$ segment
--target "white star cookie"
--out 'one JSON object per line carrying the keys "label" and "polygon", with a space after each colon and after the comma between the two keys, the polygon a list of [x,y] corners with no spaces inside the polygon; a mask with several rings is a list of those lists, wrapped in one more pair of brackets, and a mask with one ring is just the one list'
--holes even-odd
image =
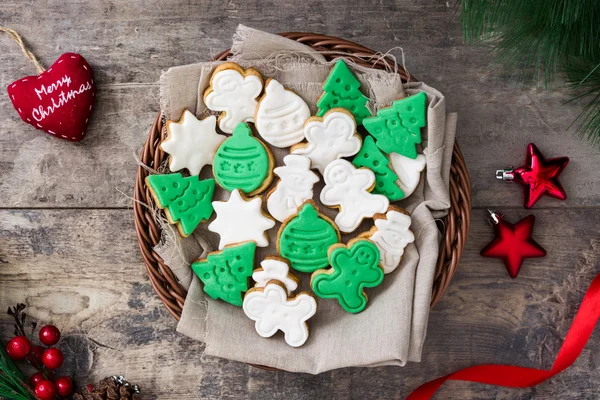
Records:
{"label": "white star cookie", "polygon": [[399,265],[407,245],[414,242],[415,238],[413,232],[409,229],[411,224],[411,217],[399,211],[399,209],[392,206],[385,215],[375,215],[375,226],[368,232],[361,236],[369,239],[375,243],[380,251],[380,262],[383,267],[385,273],[387,274],[395,270]]}
{"label": "white star cookie", "polygon": [[425,169],[426,163],[426,156],[420,153],[415,160],[397,153],[393,152],[389,154],[393,170],[398,176],[397,183],[404,193],[404,198],[406,198],[413,193],[419,183],[421,176],[421,172]]}
{"label": "white star cookie", "polygon": [[160,146],[164,151],[170,155],[169,160],[169,169],[174,172],[187,168],[191,175],[198,175],[203,167],[212,163],[216,150],[222,141],[227,137],[216,132],[216,116],[210,116],[199,121],[190,111],[185,110],[179,122],[167,121],[167,129],[168,135],[166,140],[162,142]]}
{"label": "white star cookie", "polygon": [[214,201],[212,204],[217,216],[215,220],[208,226],[208,230],[220,234],[219,250],[222,250],[226,245],[248,241],[254,241],[258,247],[266,247],[269,243],[269,239],[265,232],[276,224],[273,219],[264,215],[262,211],[262,198],[258,197],[245,199],[240,193],[238,189],[232,192],[228,201]]}
{"label": "white star cookie", "polygon": [[204,95],[204,100],[207,108],[214,111],[221,111],[219,118],[219,126],[222,131],[226,133],[232,133],[236,126],[241,122],[254,122],[254,116],[258,103],[257,99],[262,92],[263,84],[262,78],[259,72],[252,68],[245,69],[234,63],[229,62],[219,65],[214,71],[210,81],[210,85]]}
{"label": "white star cookie", "polygon": [[308,338],[309,332],[306,321],[317,312],[317,303],[314,297],[307,293],[300,293],[293,298],[288,299],[286,289],[278,281],[272,281],[263,288],[252,288],[246,292],[242,306],[246,315],[255,322],[255,328],[260,337],[272,337],[279,329],[283,332],[286,343],[293,347],[298,347],[304,344]]}
{"label": "white star cookie", "polygon": [[308,143],[301,143],[292,147],[290,151],[294,154],[306,155],[312,161],[312,168],[318,169],[322,174],[329,163],[337,159],[354,155],[360,150],[362,143],[360,138],[356,130],[356,123],[351,113],[345,109],[339,108],[333,108],[326,113],[323,118],[317,117],[312,117],[307,120],[304,127],[304,133]]}
{"label": "white star cookie", "polygon": [[286,288],[289,296],[297,289],[297,288],[300,281],[298,277],[289,272],[290,267],[287,261],[283,258],[274,256],[271,256],[266,258],[260,263],[261,267],[254,270],[252,277],[255,282],[256,282],[255,287],[265,287],[269,281],[276,280],[282,283]]}
{"label": "white star cookie", "polygon": [[367,168],[357,168],[346,160],[340,159],[332,162],[328,165],[323,174],[325,185],[320,194],[320,199],[323,204],[329,206],[339,206],[340,211],[334,220],[340,231],[347,233],[353,232],[360,224],[364,218],[369,218],[378,213],[384,213],[388,209],[389,201],[386,196],[370,193],[375,183],[375,174]]}

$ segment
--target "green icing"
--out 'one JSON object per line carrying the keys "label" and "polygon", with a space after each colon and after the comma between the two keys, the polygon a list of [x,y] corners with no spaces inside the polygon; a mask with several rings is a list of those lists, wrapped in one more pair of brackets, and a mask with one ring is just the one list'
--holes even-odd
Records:
{"label": "green icing", "polygon": [[198,176],[192,176],[184,178],[180,173],[175,173],[171,174],[163,174],[149,175],[146,179],[146,183],[151,189],[158,206],[164,209],[171,221],[179,224],[179,230],[183,236],[189,236],[201,222],[209,219],[213,212],[212,199],[215,186],[215,180],[211,178],[204,180],[199,180]]}
{"label": "green icing", "polygon": [[426,116],[425,114],[427,97],[424,91],[406,98],[394,101],[390,107],[384,108],[379,111],[376,116],[365,118],[363,124],[366,129],[376,140],[377,147],[387,153],[395,152],[410,158],[415,159],[417,155],[416,145],[421,143],[421,135],[420,128],[424,127],[426,122]]}
{"label": "green icing", "polygon": [[246,242],[239,245],[231,246],[227,246],[221,251],[217,251],[209,254],[206,259],[192,263],[191,268],[198,277],[204,283],[204,292],[214,299],[221,299],[235,306],[242,306],[243,296],[249,287],[249,279],[252,274],[254,267],[254,260],[256,245],[254,242]]}
{"label": "green icing", "polygon": [[356,121],[357,125],[361,125],[364,118],[371,116],[371,113],[367,107],[368,98],[359,90],[361,84],[347,66],[343,60],[339,60],[335,64],[323,85],[323,93],[319,98],[317,102],[318,109],[317,116],[321,117],[332,108],[340,107],[346,109],[352,113]]}
{"label": "green icing", "polygon": [[252,131],[246,122],[240,122],[233,131],[233,135],[221,143],[216,152],[213,163],[214,176],[220,186],[229,191],[239,189],[243,192],[250,193],[260,187],[269,174],[271,167],[268,152],[262,143],[252,135]]}
{"label": "green icing", "polygon": [[396,183],[398,177],[394,171],[389,166],[389,160],[376,145],[372,136],[366,136],[360,150],[355,157],[352,162],[357,167],[364,167],[368,168],[374,172],[376,179],[375,186],[372,193],[385,195],[391,201],[402,199],[404,197],[404,193]]}
{"label": "green icing", "polygon": [[323,298],[332,298],[338,300],[340,304],[347,312],[354,313],[362,312],[367,304],[367,297],[363,289],[378,286],[383,280],[385,271],[379,266],[380,256],[378,248],[374,243],[365,239],[355,241],[350,247],[338,246],[329,253],[329,258],[332,268],[314,272],[311,279],[311,286],[316,295]]}
{"label": "green icing", "polygon": [[338,233],[332,224],[319,216],[318,212],[312,204],[307,203],[302,205],[297,215],[291,219],[288,223],[283,225],[279,234],[279,251],[282,256],[288,259],[295,270],[302,272],[312,272],[320,268],[324,268],[329,264],[327,255],[329,247],[339,241]]}

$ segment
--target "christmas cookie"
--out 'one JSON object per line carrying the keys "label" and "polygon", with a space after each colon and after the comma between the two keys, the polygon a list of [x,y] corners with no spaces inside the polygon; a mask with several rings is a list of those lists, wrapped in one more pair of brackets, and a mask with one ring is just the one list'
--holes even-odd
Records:
{"label": "christmas cookie", "polygon": [[208,164],[212,164],[213,159],[216,149],[226,137],[216,133],[216,117],[210,116],[202,120],[198,120],[190,111],[185,110],[178,122],[169,120],[166,125],[168,134],[167,139],[161,143],[160,147],[169,155],[169,169],[174,172],[185,168],[189,171],[191,175],[198,175],[203,167]]}
{"label": "christmas cookie", "polygon": [[231,191],[238,189],[251,196],[262,192],[268,187],[273,178],[272,171],[275,163],[272,153],[262,142],[254,137],[248,124],[242,122],[235,129],[232,136],[223,141],[216,152],[213,163],[213,174],[218,184],[226,190]]}
{"label": "christmas cookie", "polygon": [[291,154],[284,157],[285,166],[275,168],[273,173],[281,179],[272,190],[267,194],[267,209],[272,216],[279,221],[282,222],[290,216],[296,213],[299,206],[306,201],[313,198],[313,185],[319,181],[319,177],[310,170],[311,160],[304,156]]}
{"label": "christmas cookie", "polygon": [[394,152],[398,153],[412,159],[417,157],[417,152],[416,145],[422,142],[420,128],[424,127],[426,122],[426,103],[427,97],[424,91],[409,97],[394,101],[390,107],[384,108],[379,110],[376,116],[365,118],[363,124],[366,129],[376,140],[376,144],[380,149],[388,154]]}
{"label": "christmas cookie", "polygon": [[403,255],[405,247],[415,239],[413,232],[409,229],[411,224],[411,217],[403,210],[397,207],[391,206],[386,214],[376,214],[374,217],[375,225],[370,231],[360,235],[360,237],[369,239],[377,245],[380,253],[380,262],[386,274],[395,270],[399,265]]}
{"label": "christmas cookie", "polygon": [[146,185],[153,197],[156,205],[160,208],[164,209],[166,217],[171,224],[176,224],[181,235],[185,237],[189,236],[200,223],[209,219],[213,212],[212,197],[214,192],[215,184],[214,179],[199,180],[198,176],[192,176],[184,178],[179,172],[172,174],[160,174],[150,175],[145,179]]}
{"label": "christmas cookie", "polygon": [[317,296],[323,298],[332,298],[338,300],[343,309],[351,313],[361,312],[367,305],[367,296],[363,289],[377,286],[383,281],[384,273],[379,263],[380,255],[377,246],[371,241],[364,239],[353,239],[347,245],[339,244],[332,246],[329,250],[329,262],[332,268],[315,271],[311,277],[311,287]]}
{"label": "christmas cookie", "polygon": [[239,244],[228,246],[221,251],[217,251],[209,253],[206,259],[200,259],[191,264],[191,268],[198,277],[204,283],[204,292],[212,298],[216,300],[221,299],[235,306],[242,306],[243,298],[243,294],[249,289],[249,279],[252,274],[254,265],[254,258],[256,246],[255,242],[247,242]]}
{"label": "christmas cookie", "polygon": [[374,172],[376,181],[372,193],[377,194],[381,194],[385,196],[391,201],[395,201],[405,197],[404,193],[397,184],[398,176],[389,165],[390,161],[384,153],[375,145],[375,141],[371,136],[367,136],[364,140],[361,149],[352,162],[357,167],[365,167]]}
{"label": "christmas cookie", "polygon": [[414,159],[409,158],[397,153],[390,153],[390,158],[394,172],[398,175],[398,179],[397,183],[403,192],[404,194],[402,198],[406,198],[413,193],[419,183],[421,176],[421,172],[425,169],[426,163],[426,155],[420,154]]}
{"label": "christmas cookie", "polygon": [[272,337],[279,329],[283,332],[286,343],[293,347],[299,347],[305,343],[309,335],[309,331],[306,321],[317,312],[317,301],[310,293],[302,292],[289,299],[285,288],[279,281],[271,281],[263,288],[252,288],[245,294],[243,302],[243,309],[246,315],[255,322],[255,328],[260,337]]}
{"label": "christmas cookie", "polygon": [[217,215],[214,221],[208,225],[208,230],[220,234],[219,249],[223,249],[226,245],[248,241],[254,241],[258,247],[266,247],[269,243],[269,238],[265,231],[272,228],[275,224],[274,220],[267,215],[262,210],[262,197],[248,198],[240,194],[239,190],[234,190],[231,195],[228,201],[215,201],[212,203]]}
{"label": "christmas cookie", "polygon": [[291,295],[297,288],[300,282],[299,278],[289,272],[290,265],[288,261],[283,258],[275,256],[268,256],[260,263],[261,267],[254,270],[252,277],[255,282],[256,282],[255,287],[265,287],[269,281],[276,280],[283,284],[287,291],[288,295]]}
{"label": "christmas cookie", "polygon": [[278,232],[277,248],[277,252],[290,261],[292,268],[301,272],[312,272],[320,268],[325,268],[328,264],[327,253],[330,246],[340,241],[340,235],[334,223],[327,217],[319,213],[313,201],[309,200],[304,203],[296,214],[285,220]]}
{"label": "christmas cookie", "polygon": [[222,131],[231,134],[240,122],[254,122],[254,116],[258,102],[257,99],[260,95],[262,91],[263,83],[262,77],[258,71],[252,68],[245,69],[234,63],[228,62],[218,66],[213,73],[210,80],[210,85],[204,93],[204,100],[207,108],[214,111],[220,111],[219,122],[219,126]]}
{"label": "christmas cookie", "polygon": [[335,223],[341,231],[346,233],[353,232],[360,224],[364,218],[369,218],[378,213],[383,213],[388,209],[389,203],[388,198],[382,195],[370,193],[375,184],[375,175],[371,170],[364,168],[357,168],[348,161],[341,159],[332,162],[328,165],[323,174],[325,185],[320,194],[320,200],[324,205],[337,207],[340,211],[335,219]]}
{"label": "christmas cookie", "polygon": [[264,140],[275,147],[284,148],[300,142],[304,139],[304,123],[311,115],[309,107],[302,98],[292,91],[286,88],[277,81],[273,79],[268,79],[265,86],[265,93],[259,101],[254,120],[256,128]]}
{"label": "christmas cookie", "polygon": [[323,93],[317,101],[318,111],[316,116],[323,116],[331,109],[339,107],[346,109],[351,112],[358,125],[361,125],[364,118],[371,116],[371,113],[367,107],[368,99],[359,89],[361,84],[347,66],[343,60],[338,60],[335,64],[323,85]]}
{"label": "christmas cookie", "polygon": [[322,174],[328,164],[337,159],[354,155],[359,152],[361,145],[361,141],[360,137],[356,131],[356,124],[354,118],[350,112],[344,109],[338,108],[334,108],[327,112],[323,118],[317,117],[312,117],[307,120],[304,127],[304,133],[308,143],[303,143],[292,146],[291,151],[294,154],[304,155],[311,159],[312,164],[312,168],[317,168]]}

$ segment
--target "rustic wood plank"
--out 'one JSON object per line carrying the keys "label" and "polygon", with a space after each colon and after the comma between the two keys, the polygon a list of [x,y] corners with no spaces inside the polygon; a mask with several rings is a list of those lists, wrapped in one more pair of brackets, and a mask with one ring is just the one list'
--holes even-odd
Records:
{"label": "rustic wood plank", "polygon": [[[47,66],[63,51],[81,51],[94,68],[100,92],[88,139],[77,146],[49,138],[21,122],[5,96],[0,96],[1,168],[0,204],[4,207],[121,207],[123,199],[114,188],[131,193],[134,177],[135,162],[131,154],[140,143],[158,108],[155,84],[162,69],[207,59],[229,45],[236,26],[241,23],[275,32],[288,30],[321,32],[350,39],[379,50],[403,46],[409,70],[447,95],[449,111],[459,111],[458,136],[472,175],[475,206],[507,207],[521,204],[520,187],[495,181],[494,169],[522,164],[526,144],[534,140],[548,157],[566,155],[573,158],[562,179],[569,196],[566,202],[543,198],[539,206],[558,208],[586,205],[600,206],[596,190],[600,182],[595,166],[600,162],[600,152],[565,130],[582,109],[578,104],[563,104],[571,97],[560,82],[555,93],[511,82],[501,69],[489,67],[492,57],[489,46],[464,46],[455,8],[448,3],[431,0],[416,3],[405,0],[397,3],[373,1],[350,3],[339,0],[325,3],[299,2],[274,6],[263,0],[224,3],[217,1],[191,2],[180,0],[167,3],[154,0],[143,2],[53,2],[16,1],[0,3],[0,21],[21,32]],[[0,82],[2,87],[34,70],[8,37],[0,37],[0,63],[3,67]]]}
{"label": "rustic wood plank", "polygon": [[[326,398],[402,398],[424,381],[469,365],[492,362],[549,368],[588,284],[600,268],[600,238],[597,230],[600,214],[584,210],[538,210],[534,237],[549,251],[547,258],[528,260],[517,279],[511,281],[499,261],[480,257],[477,251],[493,237],[491,228],[484,221],[484,210],[475,210],[471,235],[459,270],[447,293],[432,313],[422,362],[404,368],[344,369],[315,376],[263,371],[239,363],[202,356],[202,345],[176,333],[175,324],[154,293],[140,261],[130,210],[0,210],[0,305],[24,300],[32,315],[41,320],[55,323],[62,328],[67,339],[65,346],[77,351],[75,376],[83,383],[109,374],[122,373],[142,386],[150,399],[182,398],[276,398],[299,399]],[[511,390],[472,384],[452,383],[443,388],[437,398],[508,399],[592,399],[597,397],[597,381],[600,377],[600,343],[596,332],[575,366],[550,382],[533,389]],[[0,333],[5,338],[11,331],[9,316],[0,314]],[[526,210],[515,208],[506,213],[512,220],[525,216]]]}

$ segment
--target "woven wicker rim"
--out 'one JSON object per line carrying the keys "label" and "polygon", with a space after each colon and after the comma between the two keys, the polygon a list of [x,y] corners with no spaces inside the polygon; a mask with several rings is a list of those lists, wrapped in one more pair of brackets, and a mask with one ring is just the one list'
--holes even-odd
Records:
{"label": "woven wicker rim", "polygon": [[[450,174],[450,195],[451,205],[448,215],[438,224],[443,236],[437,263],[431,302],[432,307],[437,303],[447,288],[456,270],[463,251],[470,225],[471,201],[471,191],[469,175],[459,146],[455,142]],[[145,182],[148,171],[140,166],[137,171],[134,194],[134,215],[139,247],[152,285],[161,300],[176,320],[180,319],[187,292],[180,284],[171,270],[153,249],[159,243],[161,236],[160,227],[155,220],[151,211],[145,205],[153,201]],[[329,60],[341,54],[361,65],[378,69],[385,69],[393,64],[393,60],[377,57],[376,52],[356,43],[339,38],[312,33],[288,32],[280,35],[300,42],[323,54]],[[166,158],[164,153],[158,146],[164,138],[163,119],[160,112],[150,130],[140,158],[141,163],[152,168],[160,165]],[[398,72],[404,81],[416,81],[399,65]],[[214,60],[225,60],[230,54],[229,49],[214,57]]]}

